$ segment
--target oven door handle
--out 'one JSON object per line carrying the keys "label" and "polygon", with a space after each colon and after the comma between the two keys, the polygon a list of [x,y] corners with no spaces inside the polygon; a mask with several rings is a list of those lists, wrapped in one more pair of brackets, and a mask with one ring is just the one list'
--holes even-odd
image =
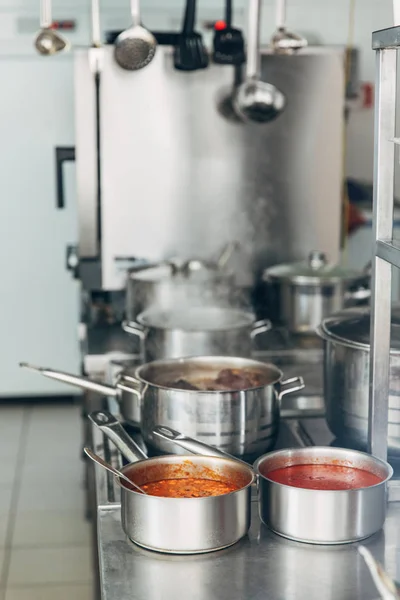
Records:
{"label": "oven door handle", "polygon": [[55,150],[56,176],[56,208],[61,209],[65,208],[65,201],[64,178],[64,171],[63,167],[65,162],[70,161],[70,162],[75,161],[75,147],[56,147]]}

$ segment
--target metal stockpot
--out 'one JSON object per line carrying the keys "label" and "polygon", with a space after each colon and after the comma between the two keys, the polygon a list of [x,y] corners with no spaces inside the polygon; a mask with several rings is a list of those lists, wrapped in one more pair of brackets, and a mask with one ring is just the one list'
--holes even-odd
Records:
{"label": "metal stockpot", "polygon": [[175,358],[191,356],[237,356],[250,357],[252,350],[252,341],[258,335],[271,329],[271,323],[267,320],[256,321],[252,312],[230,308],[207,307],[177,308],[170,310],[150,309],[139,315],[136,322],[124,322],[122,326],[125,332],[139,337],[141,341],[143,357],[146,362],[164,358]]}
{"label": "metal stockpot", "polygon": [[[239,486],[239,490],[220,496],[197,498],[168,498],[145,495],[125,487],[122,481],[118,480],[121,488],[121,518],[123,530],[132,541],[145,548],[159,552],[177,554],[188,554],[203,553],[218,550],[232,545],[248,533],[250,522],[251,484],[255,481],[255,476],[250,466],[232,459],[201,456],[165,456],[143,460],[143,454],[125,433],[118,421],[111,414],[104,412],[91,413],[90,418],[109,436],[128,460],[138,461],[124,467],[120,470],[138,485],[167,478],[182,478],[182,464],[185,468],[185,476],[204,478],[205,469],[210,470],[221,477],[222,481],[233,481]],[[119,438],[122,429],[123,443]],[[114,433],[110,437],[110,430]]]}
{"label": "metal stockpot", "polygon": [[[363,447],[367,445],[368,437],[369,381],[370,341],[370,308],[355,308],[343,311],[324,320],[318,328],[317,333],[324,341],[324,393],[326,408],[326,417],[328,425],[333,434],[339,438],[351,441]],[[400,361],[400,306],[392,307],[389,402],[388,427],[388,451],[392,454],[400,454],[400,383],[399,379]]]}
{"label": "metal stockpot", "polygon": [[238,306],[242,300],[234,285],[234,275],[225,268],[233,252],[239,244],[232,242],[223,249],[219,258],[214,262],[209,262],[198,260],[171,260],[134,269],[128,270],[126,306],[126,313],[129,320],[134,322],[138,315],[150,307],[156,306],[162,309],[169,309],[179,306],[187,306],[203,304],[227,306],[232,305],[232,298],[238,298]]}
{"label": "metal stockpot", "polygon": [[265,270],[263,274],[263,280],[266,285],[266,302],[271,309],[277,311],[274,320],[284,325],[291,333],[314,334],[316,328],[324,318],[344,308],[368,302],[370,295],[370,275],[368,267],[362,272],[349,269],[328,263],[324,254],[319,252],[312,252],[307,261],[295,263],[277,265]]}
{"label": "metal stockpot", "polygon": [[[263,453],[274,445],[278,434],[280,400],[286,394],[304,389],[303,378],[297,377],[284,381],[282,373],[276,366],[249,359],[233,357],[203,357],[155,361],[139,367],[136,371],[137,383],[143,399],[142,408],[141,430],[145,443],[149,443],[161,452],[180,453],[179,449],[154,437],[152,431],[159,424],[182,432],[187,435],[237,456],[250,456]],[[267,383],[258,387],[243,390],[215,391],[182,390],[171,387],[170,383],[180,378],[192,380],[211,379],[216,378],[222,369],[247,369],[261,374]]]}
{"label": "metal stockpot", "polygon": [[[261,457],[254,463],[254,469],[258,476],[260,519],[273,531],[292,540],[316,544],[340,544],[358,541],[371,536],[382,528],[386,517],[387,497],[387,481],[392,477],[393,469],[389,464],[365,453],[342,448],[322,447],[305,448],[276,451]],[[340,464],[369,471],[381,477],[383,481],[376,485],[364,488],[348,490],[311,490],[281,484],[268,479],[268,473],[276,469],[300,464]]]}
{"label": "metal stockpot", "polygon": [[[286,394],[304,389],[304,382],[300,376],[283,381],[282,373],[276,366],[253,360],[234,357],[194,357],[190,358],[154,361],[132,369],[125,369],[121,375],[122,379],[114,387],[62,372],[21,363],[21,365],[39,372],[44,376],[103,394],[115,396],[119,402],[122,417],[133,425],[140,426],[144,440],[161,452],[180,453],[179,449],[155,438],[152,434],[154,427],[162,424],[238,456],[261,454],[271,448],[275,443],[279,426],[279,407],[281,398]],[[180,378],[199,379],[215,379],[222,369],[246,369],[260,374],[266,381],[265,385],[244,390],[214,391],[183,390],[171,387],[171,383]]]}

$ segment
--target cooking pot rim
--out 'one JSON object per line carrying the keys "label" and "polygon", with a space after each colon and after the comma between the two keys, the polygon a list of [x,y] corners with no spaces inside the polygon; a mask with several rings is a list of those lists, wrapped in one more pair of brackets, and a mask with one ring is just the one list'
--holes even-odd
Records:
{"label": "cooking pot rim", "polygon": [[[211,459],[220,463],[233,464],[240,469],[245,470],[246,466],[233,458],[215,457],[191,454],[183,455],[177,455],[169,454],[160,456],[142,459],[133,463],[130,463],[121,468],[122,473],[127,474],[129,470],[134,470],[145,462],[150,466],[149,462],[154,463],[166,463],[169,459],[173,459],[173,463],[182,462],[187,460],[193,462],[200,462],[205,459]],[[224,498],[228,496],[242,491],[247,489],[255,482],[257,477],[251,465],[248,465],[247,470],[250,478],[249,482],[236,490],[216,496],[209,496],[193,498],[180,498],[152,496],[149,494],[150,497],[169,501],[196,500],[209,501],[219,497]],[[142,493],[134,489],[127,488],[121,480],[116,476],[119,486],[127,492],[143,497]]]}
{"label": "cooking pot rim", "polygon": [[[135,375],[140,383],[168,391],[181,392],[185,394],[231,394],[235,392],[246,392],[276,385],[283,379],[283,372],[275,365],[271,363],[266,363],[247,358],[223,356],[193,356],[174,359],[158,359],[138,366],[135,370]],[[269,368],[275,372],[276,376],[273,380],[266,384],[260,385],[239,390],[238,389],[226,390],[185,390],[164,385],[150,381],[141,375],[141,371],[152,366],[156,366],[160,364],[164,366],[169,363],[176,365],[189,361],[199,362],[203,364],[208,360],[211,364],[220,360],[223,362],[231,360],[235,360],[246,363],[241,368],[252,367],[257,368]],[[231,368],[238,368],[234,362]],[[225,368],[230,368],[227,364]]]}
{"label": "cooking pot rim", "polygon": [[212,306],[212,307],[205,306],[201,307],[189,307],[185,310],[189,313],[199,311],[205,314],[217,311],[226,314],[237,315],[239,322],[235,323],[233,318],[229,325],[212,328],[188,328],[181,325],[171,326],[166,322],[165,324],[159,323],[155,324],[151,322],[147,321],[148,317],[156,316],[172,314],[179,314],[183,311],[176,309],[174,310],[161,308],[157,309],[148,308],[137,315],[136,320],[142,327],[166,331],[179,331],[185,333],[215,333],[228,331],[232,330],[247,329],[255,326],[257,322],[255,314],[250,310],[228,307],[229,308]]}
{"label": "cooking pot rim", "polygon": [[[363,350],[368,353],[370,352],[370,344],[362,342],[356,341],[351,340],[343,337],[337,336],[329,332],[324,328],[323,323],[321,323],[315,330],[318,336],[322,339],[328,342],[332,342],[349,348]],[[390,356],[400,355],[400,349],[390,348]]]}
{"label": "cooking pot rim", "polygon": [[[371,486],[361,488],[341,490],[315,490],[293,486],[276,482],[260,472],[260,466],[267,461],[276,457],[288,455],[293,449],[285,449],[273,451],[263,455],[258,458],[253,465],[253,469],[258,477],[264,479],[273,484],[287,488],[294,488],[303,492],[315,492],[315,491],[332,494],[340,494],[376,488],[385,484],[392,478],[394,472],[392,467],[389,463],[366,452],[344,448],[333,448],[330,446],[314,446],[303,448],[295,448],[294,452],[306,457],[310,453],[315,453],[316,450],[321,451],[327,451],[330,453],[337,453],[338,457],[344,454],[349,454],[365,457],[382,467],[387,473],[385,479]],[[309,464],[307,463],[298,463],[301,464]]]}

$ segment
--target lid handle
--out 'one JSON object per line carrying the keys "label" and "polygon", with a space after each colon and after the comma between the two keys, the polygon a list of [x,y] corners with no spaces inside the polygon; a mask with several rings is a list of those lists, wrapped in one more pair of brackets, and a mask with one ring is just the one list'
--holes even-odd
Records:
{"label": "lid handle", "polygon": [[309,255],[308,259],[309,265],[312,269],[316,269],[316,270],[321,268],[327,264],[327,258],[325,254],[325,253],[318,251],[312,251]]}

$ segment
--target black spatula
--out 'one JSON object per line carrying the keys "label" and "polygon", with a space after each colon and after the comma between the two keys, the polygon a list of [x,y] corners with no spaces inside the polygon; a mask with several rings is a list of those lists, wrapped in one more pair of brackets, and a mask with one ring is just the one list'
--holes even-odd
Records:
{"label": "black spatula", "polygon": [[185,13],[182,31],[179,37],[177,46],[174,49],[174,65],[176,69],[186,71],[193,71],[207,67],[209,63],[208,53],[204,45],[202,36],[194,30],[196,14],[196,0],[186,0],[186,4]]}
{"label": "black spatula", "polygon": [[232,0],[226,0],[225,9],[225,23],[220,21],[215,24],[215,31],[213,43],[213,61],[219,64],[242,65],[245,61],[245,46],[243,36],[241,30],[232,27]]}

